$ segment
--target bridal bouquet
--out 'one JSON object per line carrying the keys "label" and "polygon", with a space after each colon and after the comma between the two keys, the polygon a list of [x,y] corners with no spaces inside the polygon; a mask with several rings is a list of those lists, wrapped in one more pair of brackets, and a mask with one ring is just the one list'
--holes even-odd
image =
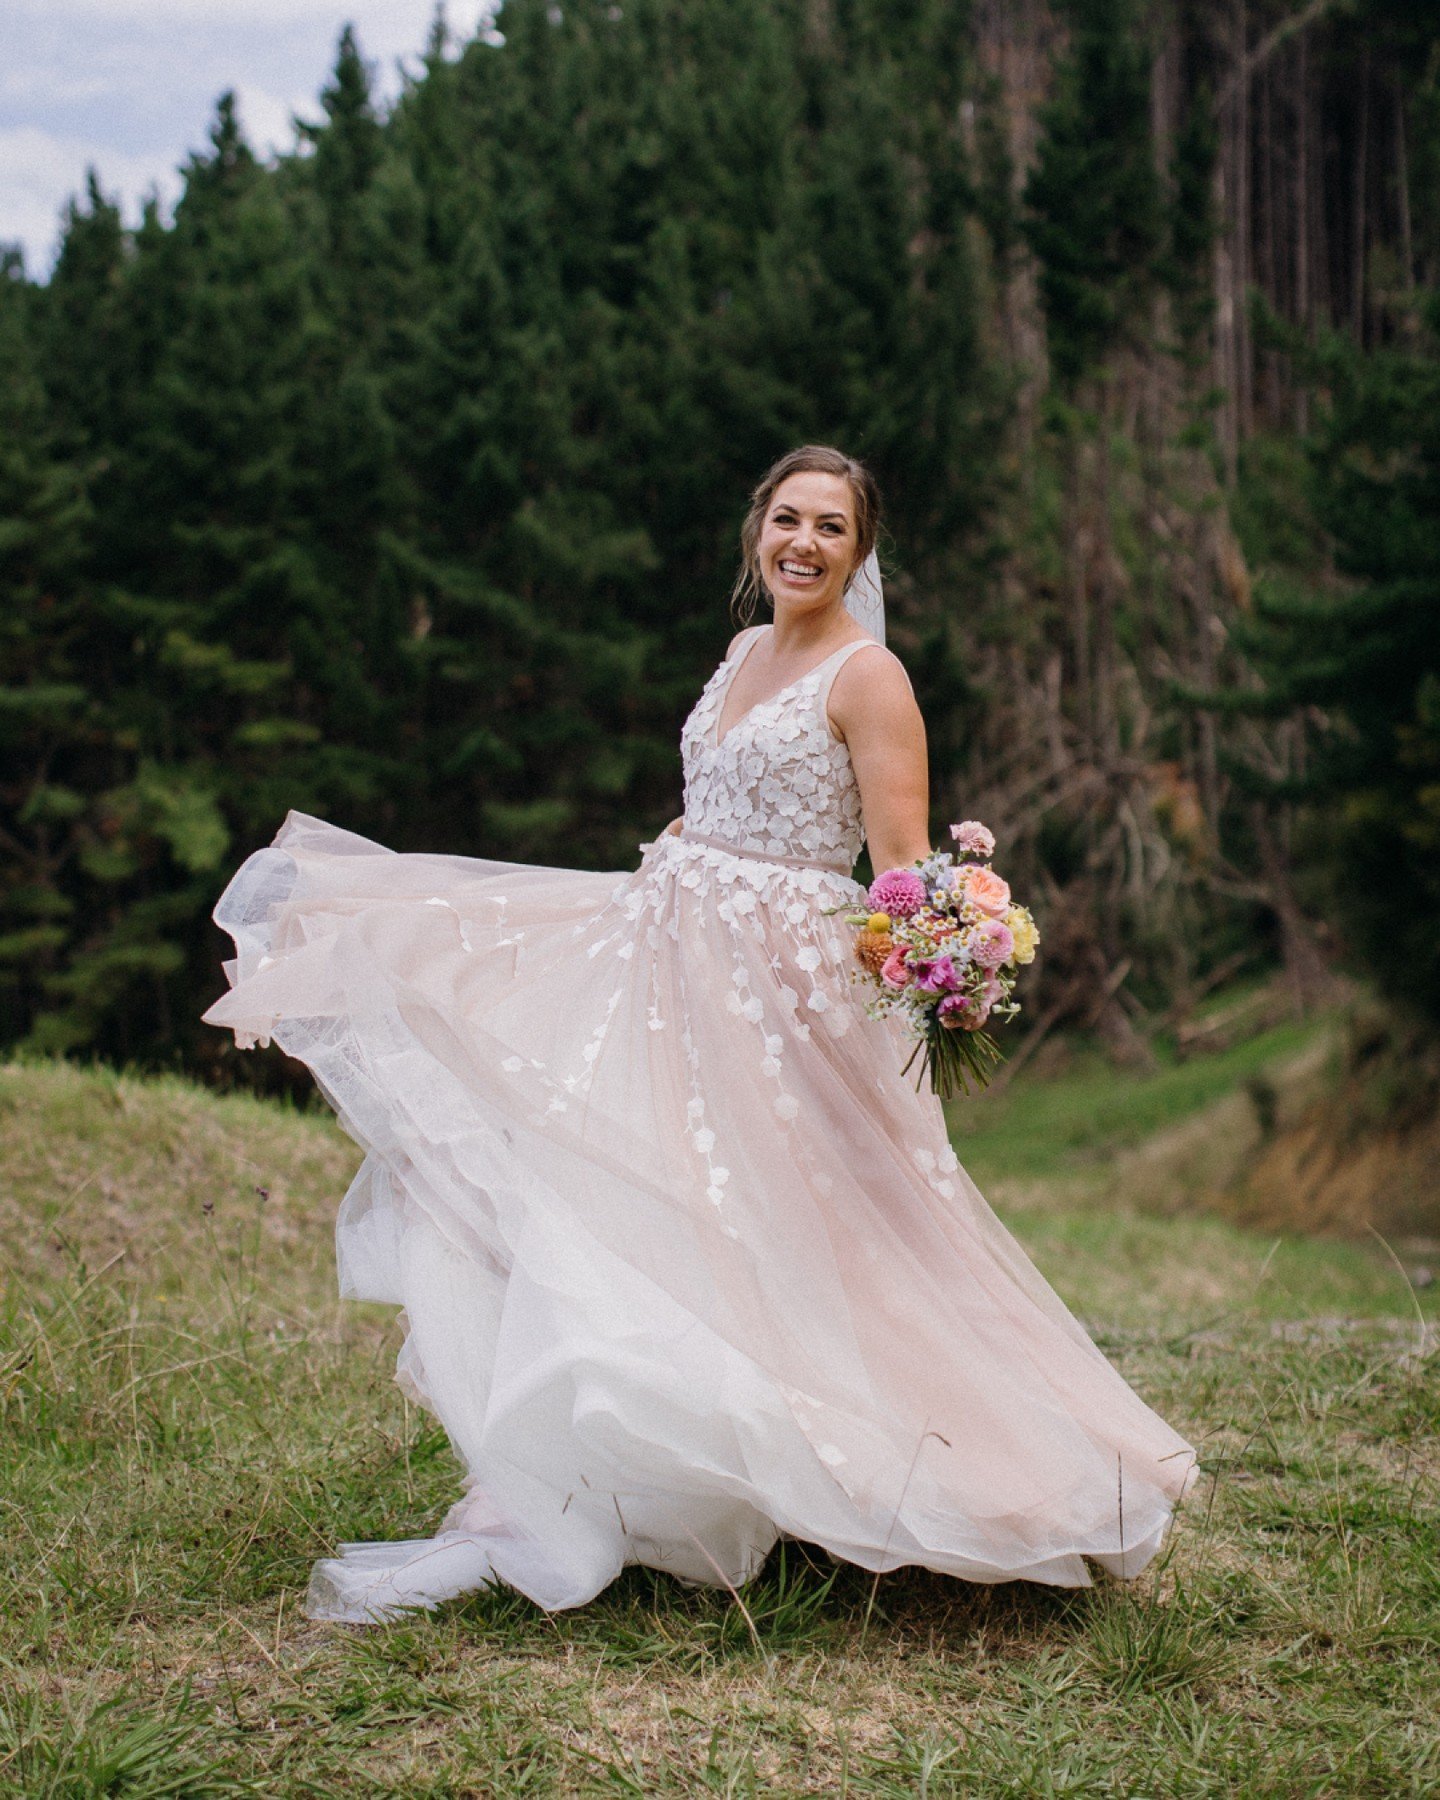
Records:
{"label": "bridal bouquet", "polygon": [[874,1018],[901,1013],[917,1042],[904,1072],[922,1052],[933,1090],[944,1100],[970,1093],[970,1079],[983,1088],[1002,1056],[984,1025],[992,1018],[1012,1019],[1021,1009],[1012,996],[1018,968],[1033,961],[1040,934],[1028,909],[1013,902],[1008,884],[988,865],[995,839],[984,825],[972,820],[950,826],[956,852],[937,852],[911,867],[886,870],[868,888],[870,912],[845,914],[846,922],[859,926],[855,954],[878,992],[865,1009]]}

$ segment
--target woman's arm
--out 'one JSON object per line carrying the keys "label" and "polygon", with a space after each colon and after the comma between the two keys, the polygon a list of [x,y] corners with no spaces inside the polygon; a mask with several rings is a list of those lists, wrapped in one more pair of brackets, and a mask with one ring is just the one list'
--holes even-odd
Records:
{"label": "woman's arm", "polygon": [[878,654],[855,653],[844,662],[832,685],[827,708],[832,725],[847,743],[860,794],[868,848],[874,873],[908,865],[930,855],[928,765],[924,723],[901,663],[882,647]]}

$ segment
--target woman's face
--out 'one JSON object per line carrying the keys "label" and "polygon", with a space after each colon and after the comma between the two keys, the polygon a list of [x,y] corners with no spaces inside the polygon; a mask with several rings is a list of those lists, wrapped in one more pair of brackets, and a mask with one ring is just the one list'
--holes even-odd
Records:
{"label": "woman's face", "polygon": [[857,562],[857,539],[853,498],[849,482],[842,476],[806,471],[787,476],[773,495],[760,531],[758,554],[763,579],[778,609],[818,612],[841,600]]}

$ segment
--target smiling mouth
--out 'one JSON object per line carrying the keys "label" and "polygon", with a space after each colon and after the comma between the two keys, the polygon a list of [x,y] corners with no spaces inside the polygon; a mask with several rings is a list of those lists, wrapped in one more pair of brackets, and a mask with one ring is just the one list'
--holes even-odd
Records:
{"label": "smiling mouth", "polygon": [[806,582],[818,580],[823,572],[819,567],[782,559],[778,565],[781,572],[788,580]]}

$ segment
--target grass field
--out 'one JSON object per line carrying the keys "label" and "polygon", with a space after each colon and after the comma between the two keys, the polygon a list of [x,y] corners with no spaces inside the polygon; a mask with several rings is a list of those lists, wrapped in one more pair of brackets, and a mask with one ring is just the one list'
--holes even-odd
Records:
{"label": "grass field", "polygon": [[184,1086],[46,1065],[0,1069],[0,1245],[7,1281],[0,1335],[0,1793],[61,1796],[390,1795],[1422,1796],[1440,1791],[1440,1615],[1435,1288],[1412,1291],[1405,1250],[1247,1233],[1187,1204],[1185,1169],[1147,1150],[1174,1135],[1214,1136],[1238,1085],[1306,1047],[1283,1035],[1137,1081],[1081,1068],[956,1119],[957,1148],[1046,1272],[1146,1399],[1200,1446],[1205,1475],[1160,1565],[1132,1586],[978,1588],[914,1572],[873,1578],[787,1543],[738,1602],[631,1569],[591,1607],[550,1617],[514,1595],[490,1592],[412,1622],[361,1629],[314,1626],[298,1610],[310,1560],[341,1539],[426,1532],[452,1498],[456,1473],[444,1438],[403,1401],[390,1378],[396,1335],[388,1314],[334,1301],[331,1220],[356,1154],[324,1117]]}
{"label": "grass field", "polygon": [[1247,1109],[1247,1085],[1268,1077],[1273,1086],[1276,1071],[1305,1070],[1322,1060],[1331,1035],[1322,1024],[1283,1022],[1260,1031],[1222,1053],[1181,1061],[1161,1043],[1153,1075],[1120,1075],[1098,1051],[1081,1050],[1067,1058],[1063,1079],[1021,1079],[1002,1093],[984,1095],[951,1108],[953,1134],[977,1177],[991,1186],[1032,1178],[1054,1183],[1067,1177],[1109,1175],[1117,1152],[1137,1149],[1220,1103],[1231,1101],[1242,1116]]}

